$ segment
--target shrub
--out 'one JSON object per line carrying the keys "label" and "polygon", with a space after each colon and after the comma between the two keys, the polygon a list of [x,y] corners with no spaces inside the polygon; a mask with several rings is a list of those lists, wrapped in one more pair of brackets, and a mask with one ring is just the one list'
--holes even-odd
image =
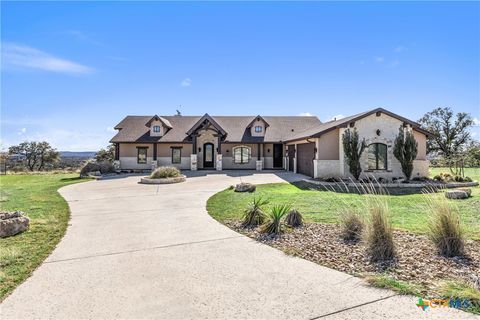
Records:
{"label": "shrub", "polygon": [[428,195],[427,202],[430,215],[429,230],[429,237],[436,246],[440,254],[447,257],[460,256],[464,255],[464,243],[463,234],[461,228],[459,215],[455,212],[445,198],[434,197],[433,195]]}
{"label": "shrub", "polygon": [[443,181],[443,179],[441,175],[435,175],[433,178],[434,180],[439,181]]}
{"label": "shrub", "polygon": [[353,210],[347,209],[341,215],[341,222],[342,230],[341,237],[346,241],[352,241],[357,242],[361,237],[362,233],[364,229],[364,223],[360,216],[357,212]]}
{"label": "shrub", "polygon": [[284,216],[290,211],[290,206],[286,205],[277,205],[272,207],[270,212],[267,215],[267,221],[262,225],[260,230],[262,233],[273,234],[279,234],[282,230],[281,225],[282,227],[281,221]]}
{"label": "shrub", "polygon": [[259,225],[263,223],[265,219],[265,215],[262,209],[262,207],[268,204],[268,200],[264,200],[261,196],[253,199],[248,205],[244,212],[242,225],[245,227],[250,227]]}
{"label": "shrub", "polygon": [[303,217],[301,213],[294,209],[287,214],[287,215],[285,219],[285,222],[288,226],[293,227],[298,227],[302,225],[303,225]]}
{"label": "shrub", "polygon": [[471,178],[467,176],[467,177],[464,178],[464,182],[473,182],[472,178]]}
{"label": "shrub", "polygon": [[414,137],[413,132],[407,130],[402,126],[400,126],[398,135],[395,140],[394,145],[393,152],[395,157],[397,158],[401,165],[402,171],[405,175],[407,182],[410,178],[413,170],[413,162],[417,155],[418,144]]}
{"label": "shrub", "polygon": [[366,147],[364,140],[360,141],[358,133],[355,127],[354,130],[347,129],[342,136],[342,142],[344,150],[344,154],[349,168],[350,173],[353,175],[356,180],[358,180],[362,171],[360,160],[361,156],[363,152]]}
{"label": "shrub", "polygon": [[372,261],[376,262],[392,260],[395,256],[395,249],[393,239],[393,230],[388,217],[388,212],[389,212],[387,204],[375,198],[368,206],[370,217],[367,239],[368,248]]}
{"label": "shrub", "polygon": [[151,173],[150,178],[154,179],[167,178],[177,177],[181,176],[181,173],[177,168],[173,167],[164,166],[158,168]]}

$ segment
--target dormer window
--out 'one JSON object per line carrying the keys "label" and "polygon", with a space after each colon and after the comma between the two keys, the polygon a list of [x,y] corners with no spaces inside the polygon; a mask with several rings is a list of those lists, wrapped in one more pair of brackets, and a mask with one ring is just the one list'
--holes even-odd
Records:
{"label": "dormer window", "polygon": [[255,126],[255,132],[257,133],[261,133],[263,131],[263,127],[261,126]]}
{"label": "dormer window", "polygon": [[153,126],[153,132],[158,133],[162,132],[161,131],[161,126],[157,125]]}

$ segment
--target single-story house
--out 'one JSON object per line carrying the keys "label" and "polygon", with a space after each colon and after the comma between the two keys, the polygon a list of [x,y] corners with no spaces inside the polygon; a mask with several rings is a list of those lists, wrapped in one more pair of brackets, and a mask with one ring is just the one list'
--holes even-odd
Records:
{"label": "single-story house", "polygon": [[393,144],[401,126],[413,133],[418,145],[418,152],[414,165],[413,177],[428,176],[428,161],[426,157],[426,143],[429,133],[421,128],[419,124],[381,108],[372,110],[348,117],[323,123],[316,117],[310,116],[211,116],[207,114],[200,116],[127,116],[114,128],[119,131],[110,141],[115,144],[115,165],[122,170],[151,170],[158,166],[174,166],[183,170],[212,169],[220,170],[229,169],[282,169],[300,173],[313,177],[349,177],[350,173],[345,160],[342,141],[342,133],[349,128],[356,128],[360,138],[365,140],[367,146],[361,157],[362,175],[390,178],[403,176],[400,164],[393,154]]}

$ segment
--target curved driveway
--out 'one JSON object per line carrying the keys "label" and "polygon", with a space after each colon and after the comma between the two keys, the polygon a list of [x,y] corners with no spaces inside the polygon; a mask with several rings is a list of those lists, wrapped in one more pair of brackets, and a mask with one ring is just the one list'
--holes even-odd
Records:
{"label": "curved driveway", "polygon": [[323,317],[341,319],[401,319],[474,317],[468,314],[449,309],[434,309],[424,312],[415,306],[416,300],[412,297],[396,296],[393,292],[367,287],[361,280],[298,258],[288,256],[279,251],[240,235],[213,220],[205,210],[206,200],[214,193],[240,181],[263,183],[299,180],[302,176],[284,172],[224,172],[220,173],[212,172],[191,172],[186,183],[171,185],[139,185],[137,176],[95,181],[67,186],[59,190],[70,205],[72,214],[69,229],[59,245],[44,263],[0,305],[0,318],[47,318],[68,319],[91,318],[224,319],[285,319],[289,318],[306,319]]}

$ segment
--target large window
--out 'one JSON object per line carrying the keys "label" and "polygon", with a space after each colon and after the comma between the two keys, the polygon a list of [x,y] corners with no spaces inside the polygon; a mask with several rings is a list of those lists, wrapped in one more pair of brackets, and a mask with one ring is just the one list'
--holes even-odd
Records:
{"label": "large window", "polygon": [[137,149],[137,163],[140,164],[146,164],[147,162],[147,152],[148,148],[144,147],[140,147],[138,148]]}
{"label": "large window", "polygon": [[368,146],[368,169],[373,170],[386,170],[387,168],[387,145],[380,143],[374,143]]}
{"label": "large window", "polygon": [[244,164],[249,163],[251,155],[251,148],[246,146],[241,146],[233,148],[234,162],[236,164]]}
{"label": "large window", "polygon": [[255,126],[255,132],[257,133],[261,133],[263,129],[263,127],[261,126]]}
{"label": "large window", "polygon": [[173,148],[172,149],[172,158],[171,160],[172,164],[176,164],[181,163],[181,148],[175,147]]}

